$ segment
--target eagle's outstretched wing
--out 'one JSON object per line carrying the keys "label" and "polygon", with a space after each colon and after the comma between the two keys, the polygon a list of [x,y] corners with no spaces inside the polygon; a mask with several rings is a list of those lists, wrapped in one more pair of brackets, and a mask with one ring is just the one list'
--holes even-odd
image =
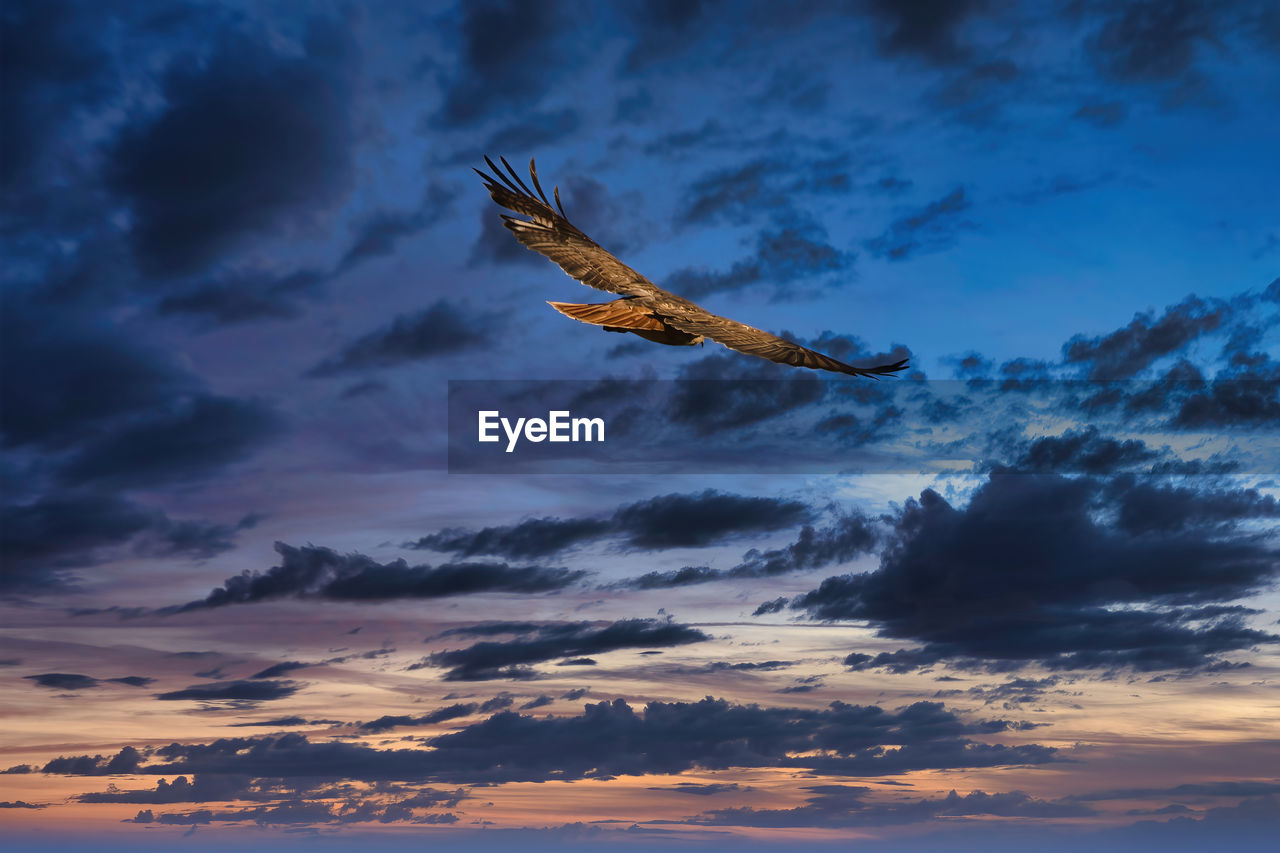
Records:
{"label": "eagle's outstretched wing", "polygon": [[670,295],[646,278],[620,261],[569,222],[560,203],[558,188],[553,189],[557,210],[553,209],[539,183],[534,162],[530,161],[530,172],[537,196],[528,188],[504,158],[500,158],[510,175],[510,179],[486,156],[486,161],[494,173],[490,175],[476,169],[494,201],[501,206],[529,217],[529,221],[503,214],[504,223],[522,244],[554,261],[570,276],[591,287],[626,296]]}
{"label": "eagle's outstretched wing", "polygon": [[622,295],[634,309],[642,309],[669,327],[691,335],[707,337],[731,349],[783,364],[874,378],[898,372],[907,366],[908,359],[861,369],[759,329],[710,313],[697,304],[664,290],[613,256],[569,222],[560,203],[558,187],[554,189],[555,210],[540,185],[533,159],[530,163],[530,173],[536,196],[504,158],[500,159],[510,178],[486,156],[492,175],[477,170],[495,203],[528,217],[529,221],[503,214],[504,223],[522,244],[554,261],[570,276],[594,288]]}
{"label": "eagle's outstretched wing", "polygon": [[884,375],[891,375],[906,368],[910,359],[864,368],[858,368],[816,351],[751,326],[716,315],[695,306],[693,311],[674,311],[661,317],[666,324],[680,331],[712,339],[731,349],[788,365],[874,378]]}

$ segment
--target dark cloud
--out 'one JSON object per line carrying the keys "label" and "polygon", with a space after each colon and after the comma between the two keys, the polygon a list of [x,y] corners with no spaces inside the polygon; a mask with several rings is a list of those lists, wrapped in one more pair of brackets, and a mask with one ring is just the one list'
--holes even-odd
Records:
{"label": "dark cloud", "polygon": [[81,674],[59,673],[45,673],[37,675],[25,676],[25,678],[33,681],[38,685],[44,687],[63,690],[77,690],[96,687],[100,683],[98,679]]}
{"label": "dark cloud", "polygon": [[145,687],[155,682],[154,678],[139,676],[127,676],[115,678],[104,679],[109,682],[124,684],[133,687]]}
{"label": "dark cloud", "polygon": [[223,277],[206,281],[191,289],[164,297],[157,305],[157,312],[163,316],[181,316],[194,317],[216,325],[229,325],[260,320],[293,318],[300,314],[299,297],[314,296],[329,277],[318,270],[304,269],[281,275],[255,270],[240,271]]}
{"label": "dark cloud", "polygon": [[53,774],[99,776],[137,773],[142,763],[142,754],[132,746],[126,746],[115,755],[109,758],[99,755],[91,756],[87,755],[55,758],[44,765],[40,772]]}
{"label": "dark cloud", "polygon": [[896,220],[880,236],[868,241],[864,245],[873,255],[891,261],[904,260],[915,254],[940,250],[950,245],[959,230],[972,227],[972,223],[958,218],[972,206],[963,188],[957,187],[946,195],[930,203],[918,211]]}
{"label": "dark cloud", "polygon": [[1168,307],[1158,319],[1150,313],[1137,313],[1128,325],[1104,336],[1090,337],[1079,335],[1072,337],[1063,347],[1064,361],[1068,364],[1087,365],[1090,379],[1119,379],[1131,377],[1160,358],[1181,350],[1200,336],[1220,328],[1231,315],[1230,307],[1217,300],[1204,300],[1191,296],[1177,304]]}
{"label": "dark cloud", "polygon": [[650,787],[648,790],[678,793],[699,796],[709,796],[724,793],[735,793],[753,790],[750,786],[744,786],[737,783],[678,783],[674,785]]}
{"label": "dark cloud", "polygon": [[301,689],[302,685],[286,681],[265,681],[239,680],[193,685],[185,689],[157,694],[155,698],[166,701],[241,702],[250,702],[271,701],[286,698]]}
{"label": "dark cloud", "polygon": [[621,582],[618,586],[637,589],[671,588],[728,579],[771,577],[782,574],[813,569],[848,561],[873,549],[879,540],[869,518],[851,514],[840,519],[833,525],[820,529],[805,524],[796,541],[782,549],[772,549],[762,552],[752,548],[738,564],[728,569],[719,570],[706,567],[684,567],[680,569],[649,573]]}
{"label": "dark cloud", "polygon": [[509,693],[503,693],[482,703],[479,707],[479,712],[485,714],[511,707],[514,703],[514,699]]}
{"label": "dark cloud", "polygon": [[950,110],[960,120],[978,126],[990,125],[1005,104],[1012,99],[1011,86],[1022,78],[1023,73],[1019,67],[1007,59],[999,59],[972,65],[962,71],[954,73],[930,92],[928,98],[930,103],[943,110]]}
{"label": "dark cloud", "polygon": [[167,409],[122,425],[114,433],[87,444],[68,461],[61,473],[63,480],[74,485],[96,483],[127,487],[135,487],[202,479],[225,467],[246,457],[280,431],[280,420],[274,409],[264,402],[201,394],[170,405]]}
{"label": "dark cloud", "polygon": [[1111,80],[1122,82],[1162,82],[1180,77],[1193,70],[1199,43],[1213,43],[1217,41],[1215,21],[1210,7],[1198,0],[1141,0],[1116,7],[1088,43],[1088,48],[1100,71]]}
{"label": "dark cloud", "polygon": [[241,798],[250,790],[250,780],[246,777],[231,776],[216,774],[198,774],[189,780],[183,776],[176,776],[171,783],[161,778],[153,790],[140,790],[96,792],[83,794],[76,798],[79,802],[98,803],[172,804],[177,803],[195,803],[229,801]]}
{"label": "dark cloud", "polygon": [[984,0],[867,0],[865,7],[880,26],[879,47],[882,54],[890,56],[910,56],[937,65],[954,65],[964,62],[972,53],[971,47],[962,40],[963,27],[988,4]]}
{"label": "dark cloud", "polygon": [[847,787],[829,785],[810,788],[820,792],[803,805],[790,809],[760,809],[741,807],[715,810],[693,818],[691,822],[707,825],[770,827],[844,827],[904,825],[942,818],[976,816],[992,816],[1022,818],[1059,818],[1095,815],[1094,809],[1080,802],[1040,800],[1022,792],[989,794],[978,789],[960,797],[953,789],[945,797],[934,799],[900,800],[891,802],[867,801],[871,790],[865,787]]}
{"label": "dark cloud", "polygon": [[360,723],[358,728],[363,732],[375,734],[390,730],[397,727],[431,725],[449,720],[467,716],[484,710],[475,703],[460,703],[443,707],[427,714],[418,716],[400,715],[396,716],[388,715],[366,722]]}
{"label": "dark cloud", "polygon": [[[343,803],[332,805],[296,797],[272,804],[222,811],[203,809],[187,813],[168,813],[156,815],[149,809],[140,811],[129,822],[145,824],[180,825],[196,826],[218,822],[236,823],[250,821],[260,826],[299,827],[312,824],[345,824],[375,822],[381,823],[452,824],[460,820],[455,814],[447,812],[416,814],[413,809],[438,805],[444,801],[429,792],[400,801],[346,799]],[[451,799],[455,803],[463,797],[455,796]]]}
{"label": "dark cloud", "polygon": [[[922,647],[873,656],[854,652],[845,662],[856,670],[879,665],[902,672],[945,660],[993,668],[1011,668],[1033,662],[1052,667],[1130,667],[1141,670],[1202,668],[1221,662],[1220,655],[1278,639],[1244,624],[1249,611],[1220,605],[1258,590],[1274,579],[1277,562],[1269,540],[1238,526],[1243,519],[1272,516],[1275,502],[1254,494],[1154,487],[1136,478],[1104,480],[1006,472],[993,474],[964,509],[956,509],[930,489],[908,502],[894,520],[895,531],[875,572],[829,578],[791,604],[816,618],[867,620],[882,636],[919,641]],[[1160,519],[1159,535],[1150,535],[1151,519]]]}
{"label": "dark cloud", "polygon": [[1083,104],[1073,113],[1073,117],[1099,128],[1107,128],[1117,126],[1123,122],[1127,115],[1127,108],[1122,101],[1097,101]]}
{"label": "dark cloud", "polygon": [[447,83],[444,103],[436,119],[446,127],[473,126],[510,107],[525,109],[537,104],[549,87],[566,69],[576,49],[577,40],[569,37],[574,31],[573,20],[558,3],[546,3],[535,7],[517,0],[466,4],[462,9],[460,56],[453,77]]}
{"label": "dark cloud", "polygon": [[730,21],[723,14],[725,0],[635,0],[620,7],[629,19],[632,43],[623,61],[623,70],[629,74],[635,74],[686,54],[693,46],[704,43],[708,27],[718,26],[723,29]]}
{"label": "dark cloud", "polygon": [[640,88],[628,94],[623,95],[618,99],[615,109],[614,122],[639,123],[643,122],[653,110],[654,102],[652,94],[648,88]]}
{"label": "dark cloud", "polygon": [[43,804],[34,804],[19,800],[17,801],[0,801],[0,809],[41,809],[47,807]]}
{"label": "dark cloud", "polygon": [[679,382],[667,401],[666,415],[669,420],[689,428],[698,436],[708,436],[767,421],[820,401],[825,393],[824,380],[762,360],[745,360],[737,354],[715,354],[703,358],[682,369]]}
{"label": "dark cloud", "polygon": [[377,210],[358,221],[353,227],[354,232],[351,245],[335,267],[334,274],[341,274],[368,260],[392,255],[400,242],[419,233],[442,219],[452,208],[456,195],[455,190],[433,181],[427,188],[418,208],[406,211]]}
{"label": "dark cloud", "polygon": [[512,526],[488,527],[475,531],[459,528],[450,528],[422,537],[414,543],[405,543],[409,548],[451,552],[466,556],[489,554],[519,559],[547,556],[585,542],[596,540],[613,532],[615,523],[609,518],[581,518],[573,519],[543,518],[529,519]]}
{"label": "dark cloud", "polygon": [[355,370],[392,367],[413,361],[450,355],[463,350],[484,347],[487,343],[499,318],[489,313],[477,313],[444,298],[416,314],[399,314],[389,326],[370,333],[350,344],[339,354],[319,364],[307,374],[313,377],[326,377]]}
{"label": "dark cloud", "polygon": [[402,598],[434,598],[493,591],[529,593],[554,592],[580,581],[587,573],[560,568],[514,567],[499,563],[454,563],[433,567],[425,565],[410,566],[402,559],[383,564],[358,553],[343,555],[327,548],[308,545],[298,548],[277,541],[275,547],[282,561],[264,573],[246,571],[230,578],[203,599],[192,602],[178,609],[183,611],[288,597],[301,597],[371,601]]}
{"label": "dark cloud", "polygon": [[155,118],[128,125],[109,153],[109,183],[132,207],[134,221],[131,237],[138,266],[157,277],[199,270],[249,239],[313,216],[316,208],[330,205],[344,197],[351,180],[353,134],[349,103],[356,64],[353,42],[342,24],[312,21],[302,55],[282,55],[234,30],[223,34],[205,63],[180,58],[168,71],[163,84],[165,108]]}
{"label": "dark cloud", "polygon": [[513,558],[528,558],[546,556],[586,542],[607,538],[617,538],[627,547],[646,551],[682,547],[704,547],[733,537],[768,532],[795,526],[811,517],[809,508],[801,502],[774,498],[741,496],[708,489],[700,493],[662,495],[619,507],[611,517],[529,519],[513,526],[489,527],[476,531],[453,528],[425,536],[407,547],[453,552],[465,556],[487,554]]}
{"label": "dark cloud", "polygon": [[713,224],[717,222],[744,224],[755,218],[760,212],[784,204],[786,200],[782,193],[768,184],[768,179],[782,169],[782,164],[760,158],[735,168],[714,171],[695,181],[687,192],[683,208],[677,217],[677,224]]}
{"label": "dark cloud", "polygon": [[675,646],[711,639],[705,633],[693,628],[668,621],[630,619],[603,625],[587,622],[543,625],[530,635],[506,641],[484,641],[465,648],[432,653],[419,665],[448,669],[443,678],[455,681],[469,681],[508,678],[529,678],[535,674],[528,665],[555,659],[602,653],[627,648],[646,648]]}
{"label": "dark cloud", "polygon": [[652,498],[622,507],[613,516],[618,530],[625,532],[627,545],[646,550],[679,547],[699,547],[709,545],[735,534],[772,531],[791,527],[809,518],[811,510],[799,501],[762,497],[748,497],[723,493],[708,489],[699,494],[670,494]]}
{"label": "dark cloud", "polygon": [[[995,686],[979,685],[963,690],[942,690],[934,695],[938,698],[957,695],[967,695],[988,705],[999,702],[1005,710],[1016,711],[1024,710],[1024,706],[1041,702],[1049,692],[1070,696],[1071,692],[1057,687],[1065,680],[1060,676],[1048,676],[1040,679],[1014,678]],[[1033,727],[1037,724],[1023,723],[1019,727],[1025,729]]]}
{"label": "dark cloud", "polygon": [[1280,793],[1280,782],[1253,780],[1227,780],[1221,781],[1186,783],[1168,787],[1117,788],[1071,795],[1070,799],[1088,802],[1166,797],[1256,797]]}
{"label": "dark cloud", "polygon": [[132,544],[134,552],[151,556],[206,558],[232,548],[234,534],[245,525],[231,526],[191,520],[174,520],[158,510],[146,508],[128,499],[92,493],[72,492],[48,494],[30,503],[5,506],[2,511],[4,522],[0,526],[0,551],[6,555],[6,570],[0,577],[0,590],[33,592],[66,589],[72,581],[71,570],[99,564],[119,548]]}
{"label": "dark cloud", "polygon": [[271,679],[299,669],[310,667],[316,665],[307,663],[295,661],[287,661],[272,665],[250,676],[251,679]]}
{"label": "dark cloud", "polygon": [[160,775],[213,773],[276,778],[316,777],[361,780],[439,780],[471,783],[609,778],[620,775],[673,774],[696,768],[712,770],[734,767],[785,767],[851,775],[882,776],[911,770],[1037,764],[1056,760],[1055,750],[1037,745],[1003,746],[974,739],[1008,730],[1010,724],[1001,720],[966,721],[937,703],[920,702],[897,711],[835,702],[823,710],[734,704],[709,697],[697,703],[651,702],[639,713],[621,700],[587,705],[580,716],[539,718],[505,711],[457,731],[429,738],[426,749],[377,750],[345,741],[313,742],[298,734],[215,741],[208,744],[173,744],[156,750],[156,763],[143,771]]}
{"label": "dark cloud", "polygon": [[773,284],[776,298],[785,298],[796,294],[798,282],[810,277],[851,270],[857,255],[842,251],[829,244],[826,230],[813,221],[793,218],[777,228],[762,231],[757,238],[756,253],[753,257],[736,261],[726,272],[687,267],[676,270],[667,277],[665,285],[673,291],[687,298],[698,299],[713,293],[736,290],[759,283]]}
{"label": "dark cloud", "polygon": [[7,4],[0,19],[0,75],[4,81],[4,96],[0,101],[0,125],[6,128],[4,154],[0,159],[0,184],[10,191],[21,188],[44,170],[57,146],[50,144],[81,108],[94,104],[112,91],[113,76],[106,53],[92,30],[103,23],[98,15],[76,4],[60,2]]}
{"label": "dark cloud", "polygon": [[1021,471],[1041,473],[1070,473],[1101,474],[1116,473],[1157,459],[1161,454],[1147,448],[1143,441],[1135,439],[1121,441],[1101,434],[1096,426],[1091,425],[1082,430],[1068,430],[1060,436],[1048,436],[1034,440],[1014,467]]}
{"label": "dark cloud", "polygon": [[[766,216],[781,223],[802,218],[794,203],[796,197],[806,195],[846,195],[853,189],[853,181],[844,157],[822,159],[804,159],[796,161],[770,158],[754,159],[739,166],[713,170],[694,181],[686,191],[676,221],[680,225],[747,224]],[[715,131],[716,126],[710,125],[703,128],[702,134]]]}
{"label": "dark cloud", "polygon": [[157,409],[167,407],[175,397],[197,391],[198,383],[193,376],[180,369],[169,355],[150,348],[108,326],[21,302],[6,295],[6,309],[0,313],[0,356],[5,364],[39,364],[40,371],[8,371],[0,388],[0,424],[6,446],[61,451],[91,437],[121,419],[146,416]]}
{"label": "dark cloud", "polygon": [[265,720],[228,724],[233,727],[287,727],[307,725],[341,725],[340,721],[330,720],[310,720],[297,716],[291,716]]}
{"label": "dark cloud", "polygon": [[551,704],[556,700],[546,694],[542,694],[535,698],[524,703],[520,706],[520,710],[531,710]]}
{"label": "dark cloud", "polygon": [[488,152],[518,151],[523,152],[535,151],[558,141],[576,131],[580,123],[578,112],[574,109],[566,108],[561,110],[537,112],[527,115],[520,121],[502,128],[492,134],[485,143],[484,150]]}

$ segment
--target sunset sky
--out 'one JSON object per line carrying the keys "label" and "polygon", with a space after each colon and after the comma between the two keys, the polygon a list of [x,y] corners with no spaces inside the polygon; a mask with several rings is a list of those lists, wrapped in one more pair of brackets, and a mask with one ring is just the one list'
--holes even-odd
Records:
{"label": "sunset sky", "polygon": [[[3,4],[3,302],[0,319],[3,518],[0,590],[0,815],[5,841],[25,850],[279,850],[824,849],[898,851],[1261,849],[1280,829],[1280,199],[1280,14],[1272,2],[562,2],[16,2]],[[474,171],[490,155],[557,187],[572,223],[652,280],[715,311],[860,365],[910,357],[909,370],[882,381],[783,367],[717,346],[666,347],[573,322],[544,303],[607,301],[514,240]],[[603,444],[478,444],[477,410],[530,417],[561,409],[605,422]]]}

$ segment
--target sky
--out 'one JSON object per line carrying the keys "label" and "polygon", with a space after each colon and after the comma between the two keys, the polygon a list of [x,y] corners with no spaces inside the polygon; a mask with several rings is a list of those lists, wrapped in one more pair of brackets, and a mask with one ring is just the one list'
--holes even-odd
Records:
{"label": "sky", "polygon": [[[4,520],[0,535],[0,821],[19,850],[203,850],[600,849],[848,849],[872,851],[1260,849],[1280,828],[1280,206],[1280,13],[1268,2],[532,2],[460,3],[4,3],[0,399]],[[512,238],[477,174],[487,156],[523,175],[531,158],[575,225],[650,280],[708,308],[858,365],[910,358],[906,372],[880,381],[780,366],[715,345],[671,348],[577,323],[544,303],[606,301]],[[514,418],[566,411],[604,423],[602,443],[479,443],[478,411]]]}

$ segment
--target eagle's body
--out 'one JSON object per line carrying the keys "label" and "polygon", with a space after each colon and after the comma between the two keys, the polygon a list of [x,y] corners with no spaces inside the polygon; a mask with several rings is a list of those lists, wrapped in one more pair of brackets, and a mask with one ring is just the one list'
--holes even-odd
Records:
{"label": "eagle's body", "polygon": [[556,310],[579,321],[603,327],[607,331],[634,333],[656,343],[671,345],[693,345],[709,338],[731,349],[789,365],[869,377],[892,374],[906,368],[907,360],[864,368],[858,368],[759,329],[713,314],[691,301],[664,290],[618,260],[570,223],[564,214],[557,187],[554,194],[557,209],[553,209],[539,183],[533,160],[529,165],[536,196],[503,158],[510,179],[486,156],[493,175],[478,171],[495,203],[530,218],[526,220],[503,214],[504,223],[522,244],[556,262],[568,275],[591,287],[620,295],[616,301],[597,304],[548,303]]}

